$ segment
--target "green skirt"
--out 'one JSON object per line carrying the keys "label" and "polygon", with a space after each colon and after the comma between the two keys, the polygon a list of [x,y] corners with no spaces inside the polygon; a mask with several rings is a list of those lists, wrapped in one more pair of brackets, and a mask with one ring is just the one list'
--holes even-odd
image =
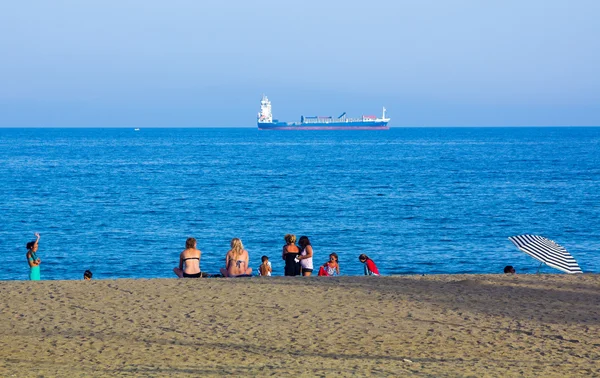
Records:
{"label": "green skirt", "polygon": [[30,272],[29,279],[32,280],[40,280],[40,267],[38,266],[33,266],[35,267],[30,267]]}

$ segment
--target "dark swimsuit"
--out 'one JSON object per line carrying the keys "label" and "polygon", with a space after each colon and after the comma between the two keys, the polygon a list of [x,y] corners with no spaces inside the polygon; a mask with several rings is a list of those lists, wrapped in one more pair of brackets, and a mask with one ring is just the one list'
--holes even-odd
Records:
{"label": "dark swimsuit", "polygon": [[[183,277],[186,278],[200,278],[202,275],[202,273],[200,272],[192,274],[190,274],[183,272]],[[183,259],[184,262],[188,260],[193,259],[200,260],[200,258],[198,257],[189,257],[191,258],[187,258]]]}
{"label": "dark swimsuit", "polygon": [[193,274],[188,274],[184,272],[183,275],[184,278],[200,278],[202,273],[201,272]]}
{"label": "dark swimsuit", "polygon": [[301,275],[301,272],[300,267],[301,269],[300,263],[295,261],[295,259],[299,256],[300,252],[287,252],[285,255],[285,264],[284,275],[287,276],[296,276]]}

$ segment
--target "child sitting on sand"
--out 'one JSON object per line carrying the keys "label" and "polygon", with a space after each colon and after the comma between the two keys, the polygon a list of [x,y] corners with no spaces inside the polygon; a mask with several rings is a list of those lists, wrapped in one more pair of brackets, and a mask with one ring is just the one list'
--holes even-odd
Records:
{"label": "child sitting on sand", "polygon": [[370,259],[367,255],[363,254],[362,253],[359,257],[359,261],[366,265],[364,265],[364,273],[365,275],[369,275],[380,276],[378,269],[373,260]]}
{"label": "child sitting on sand", "polygon": [[86,270],[83,275],[84,280],[91,280],[93,275],[91,271],[90,270]]}
{"label": "child sitting on sand", "polygon": [[318,276],[332,276],[339,275],[340,273],[338,258],[338,255],[335,253],[333,253],[328,256],[330,257],[329,261],[322,265],[319,270]]}
{"label": "child sitting on sand", "polygon": [[259,275],[262,276],[271,276],[272,268],[271,269],[271,264],[267,256],[262,256],[262,258],[261,259],[262,263],[259,267]]}

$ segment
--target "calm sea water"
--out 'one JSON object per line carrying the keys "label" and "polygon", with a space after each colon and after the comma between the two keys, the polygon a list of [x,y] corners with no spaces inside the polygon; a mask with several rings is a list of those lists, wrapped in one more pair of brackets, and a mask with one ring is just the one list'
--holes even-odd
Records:
{"label": "calm sea water", "polygon": [[[520,273],[536,271],[538,264],[511,244],[507,236],[525,233],[540,234],[561,243],[575,256],[584,272],[600,272],[600,128],[410,128],[376,132],[260,132],[254,129],[89,129],[0,129],[0,279],[27,279],[26,244],[37,230],[42,236],[39,253],[43,279],[80,279],[84,270],[91,269],[97,278],[130,278],[175,277],[172,272],[187,237],[196,237],[202,253],[202,270],[215,274],[222,264],[231,238],[240,236],[251,256],[251,266],[256,269],[263,254],[271,257],[275,276],[284,273],[280,255],[284,234],[309,235],[315,249],[315,264],[321,265],[332,251],[339,254],[342,274],[363,274],[357,256],[363,252],[375,260],[383,274],[498,273],[509,263]],[[542,272],[558,272],[545,266]]]}

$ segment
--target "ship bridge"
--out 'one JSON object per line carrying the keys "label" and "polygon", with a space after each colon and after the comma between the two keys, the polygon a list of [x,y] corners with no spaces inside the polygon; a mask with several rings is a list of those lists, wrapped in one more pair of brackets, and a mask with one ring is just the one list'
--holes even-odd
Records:
{"label": "ship bridge", "polygon": [[263,94],[261,102],[261,109],[259,113],[258,112],[257,121],[259,123],[271,123],[273,122],[271,106],[271,102],[268,100],[267,96]]}

